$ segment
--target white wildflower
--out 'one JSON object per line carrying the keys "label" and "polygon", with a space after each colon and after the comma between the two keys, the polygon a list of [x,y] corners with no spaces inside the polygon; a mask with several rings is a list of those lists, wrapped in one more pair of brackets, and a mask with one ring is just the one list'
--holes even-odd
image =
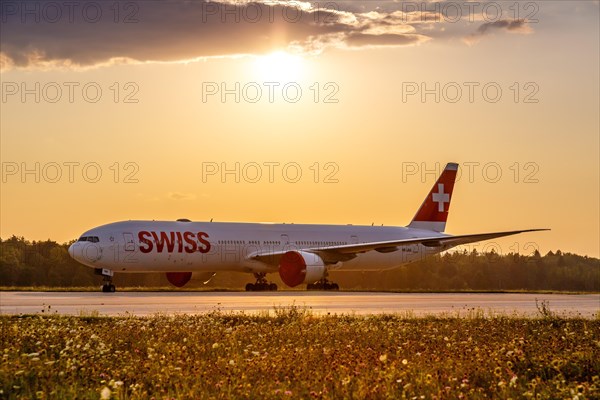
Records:
{"label": "white wildflower", "polygon": [[111,395],[111,390],[107,387],[105,386],[101,391],[100,395],[100,399],[102,400],[106,400],[110,399]]}

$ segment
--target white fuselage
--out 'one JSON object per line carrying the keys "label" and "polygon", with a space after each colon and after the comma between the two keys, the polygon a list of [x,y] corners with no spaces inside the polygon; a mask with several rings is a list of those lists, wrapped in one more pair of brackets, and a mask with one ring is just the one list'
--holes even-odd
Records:
{"label": "white fuselage", "polygon": [[[259,223],[235,223],[160,221],[123,221],[100,226],[85,233],[69,249],[70,255],[89,267],[110,269],[116,272],[175,272],[180,271],[201,272],[237,271],[242,272],[277,272],[277,265],[255,261],[249,256],[259,253],[321,248],[331,246],[435,236],[444,237],[449,235],[426,230],[398,227],[340,225],[277,224]],[[370,251],[358,254],[352,259],[330,265],[329,270],[343,270],[366,271],[389,269],[447,249],[443,247],[430,248],[418,243],[399,247],[391,252]]]}

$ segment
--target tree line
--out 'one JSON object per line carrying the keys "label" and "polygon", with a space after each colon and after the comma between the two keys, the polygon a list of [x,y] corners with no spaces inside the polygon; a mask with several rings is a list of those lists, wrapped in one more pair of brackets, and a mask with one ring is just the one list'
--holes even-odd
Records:
{"label": "tree line", "polygon": [[[543,290],[600,292],[600,259],[569,253],[564,253],[559,250],[542,255],[538,251],[528,257],[517,253],[498,254],[493,251],[484,253],[463,250],[447,252],[443,254],[429,257],[394,269],[380,272],[332,272],[329,277],[344,289],[369,290],[428,290],[432,291],[475,290]],[[68,247],[72,242],[60,244],[54,241],[29,241],[22,237],[13,236],[5,240],[0,239],[0,287],[98,287],[102,280],[91,268],[81,265],[69,256]],[[232,272],[218,273],[207,285],[193,279],[185,288],[203,288],[240,289],[253,280],[252,275]],[[163,273],[148,273],[124,274],[115,273],[114,282],[118,287],[166,287],[170,286]],[[281,283],[277,274],[267,276],[282,288],[286,286]]]}

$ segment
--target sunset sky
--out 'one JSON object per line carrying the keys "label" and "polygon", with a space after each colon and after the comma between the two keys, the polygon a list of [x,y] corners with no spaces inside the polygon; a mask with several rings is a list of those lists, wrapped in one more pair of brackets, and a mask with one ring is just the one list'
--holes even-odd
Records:
{"label": "sunset sky", "polygon": [[0,236],[4,239],[14,234],[32,240],[69,241],[91,227],[118,220],[139,219],[344,224],[407,225],[447,161],[461,164],[461,176],[455,188],[446,232],[460,234],[549,227],[551,232],[530,233],[495,241],[497,252],[567,251],[597,257],[600,253],[599,1],[477,2],[330,1],[318,2],[82,1],[72,10],[62,2],[2,1],[0,22],[2,188],[0,198]]}

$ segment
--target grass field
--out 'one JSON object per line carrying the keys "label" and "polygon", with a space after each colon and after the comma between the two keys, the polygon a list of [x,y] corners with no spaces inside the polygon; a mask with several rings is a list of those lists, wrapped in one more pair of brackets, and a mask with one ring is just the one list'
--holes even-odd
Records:
{"label": "grass field", "polygon": [[539,318],[489,317],[476,313],[466,318],[420,318],[384,315],[366,317],[354,316],[313,316],[306,310],[293,307],[275,310],[269,315],[246,315],[217,312],[198,316],[111,317],[17,316],[0,316],[2,363],[0,368],[1,398],[92,398],[138,399],[205,398],[227,399],[232,398],[329,398],[381,399],[392,398],[428,399],[481,398],[600,398],[600,319],[563,319],[547,314]]}

